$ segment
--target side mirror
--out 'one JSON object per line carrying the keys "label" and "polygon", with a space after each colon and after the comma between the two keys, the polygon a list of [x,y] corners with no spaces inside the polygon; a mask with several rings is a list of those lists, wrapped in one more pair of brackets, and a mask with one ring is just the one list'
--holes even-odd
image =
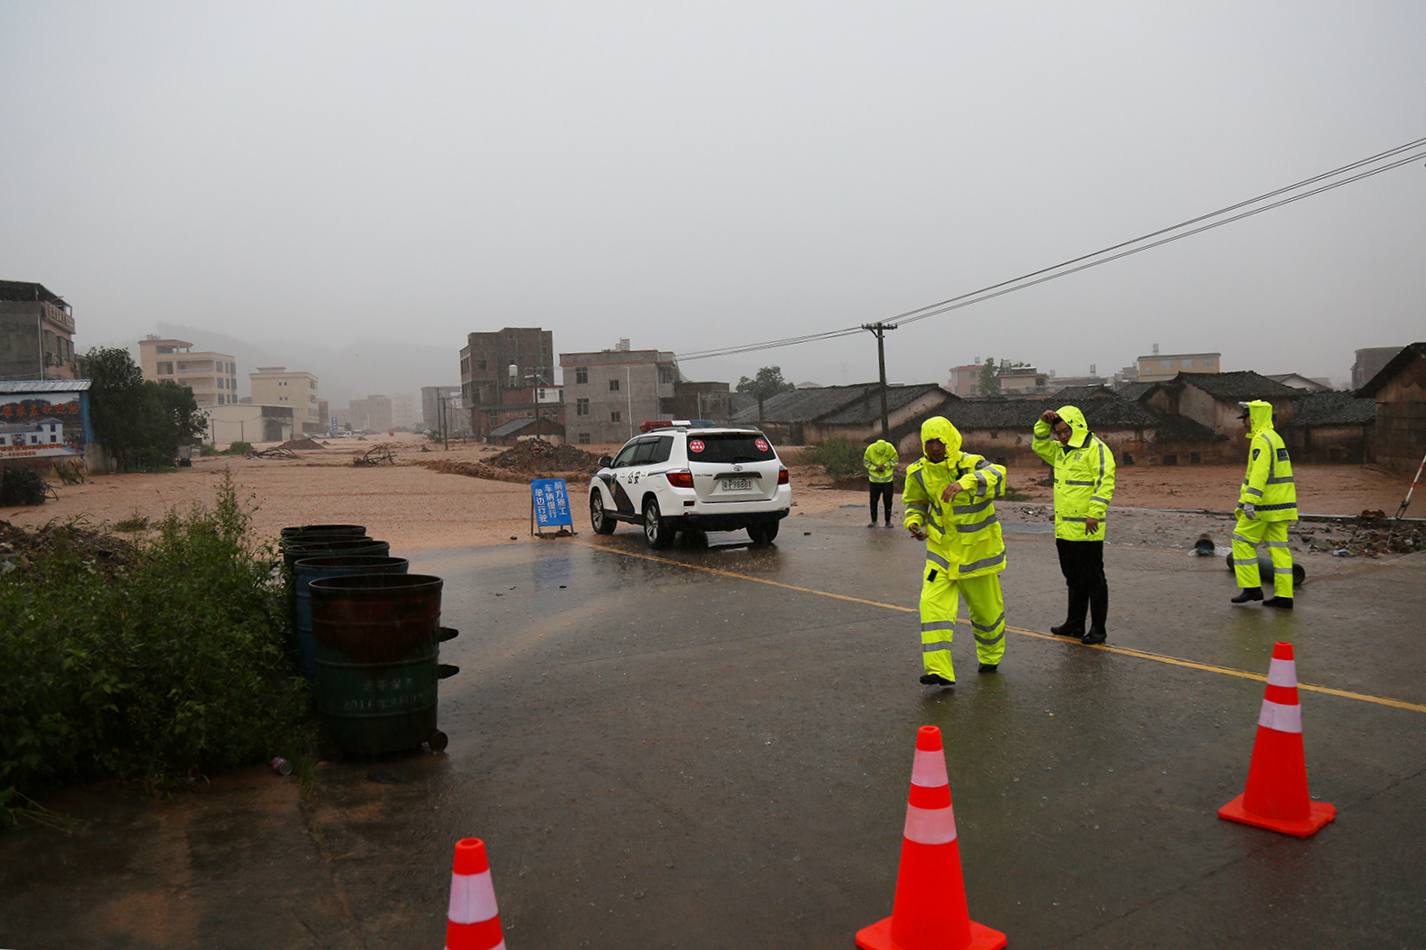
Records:
{"label": "side mirror", "polygon": [[612,464],[612,458],[606,455],[598,458],[597,463],[599,467],[604,468],[610,467]]}

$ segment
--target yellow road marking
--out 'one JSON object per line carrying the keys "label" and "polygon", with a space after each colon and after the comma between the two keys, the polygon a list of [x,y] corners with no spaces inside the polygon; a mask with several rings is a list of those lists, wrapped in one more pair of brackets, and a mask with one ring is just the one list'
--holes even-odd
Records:
{"label": "yellow road marking", "polygon": [[[576,543],[593,549],[734,579],[743,580],[789,590],[905,613],[919,613],[918,609],[789,584],[749,575],[702,566],[659,556],[629,551],[580,540]],[[1266,683],[1267,675],[1191,661],[1145,651],[1102,644],[1090,648],[1136,658]],[[1298,689],[1397,708],[1426,713],[1426,705],[1373,696],[1298,682]],[[1006,625],[1006,630],[1020,635],[1067,644],[1066,638]]]}

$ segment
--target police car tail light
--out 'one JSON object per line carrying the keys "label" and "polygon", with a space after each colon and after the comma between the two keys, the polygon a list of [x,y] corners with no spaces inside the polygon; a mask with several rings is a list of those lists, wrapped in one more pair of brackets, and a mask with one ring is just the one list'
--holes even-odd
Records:
{"label": "police car tail light", "polygon": [[682,471],[673,471],[666,473],[666,477],[670,484],[677,488],[694,488],[693,477],[690,471],[684,470]]}
{"label": "police car tail light", "polygon": [[779,468],[778,481],[778,485],[785,485],[790,483],[789,471],[784,467]]}

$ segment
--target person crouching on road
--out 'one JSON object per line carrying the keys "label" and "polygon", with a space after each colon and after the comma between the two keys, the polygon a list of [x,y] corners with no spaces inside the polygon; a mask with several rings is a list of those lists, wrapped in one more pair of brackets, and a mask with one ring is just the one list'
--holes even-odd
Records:
{"label": "person crouching on road", "polygon": [[[1064,623],[1050,628],[1055,635],[1079,638],[1085,644],[1105,643],[1108,593],[1103,561],[1106,513],[1115,487],[1116,462],[1110,447],[1090,432],[1081,410],[1068,405],[1056,410],[1046,410],[1034,426],[1032,448],[1054,468],[1055,538],[1060,567],[1068,588],[1068,609]],[[1090,616],[1089,630],[1085,629],[1086,609]]]}
{"label": "person crouching on road", "polygon": [[960,595],[964,596],[974,632],[980,673],[995,673],[1005,650],[1005,609],[998,573],[1006,567],[1006,552],[993,500],[1004,494],[1006,470],[977,455],[961,452],[961,434],[945,417],[933,417],[921,426],[924,457],[908,467],[904,492],[905,526],[914,538],[926,541],[927,556],[920,599],[922,654],[925,673],[919,678],[922,685],[954,686],[951,646]]}
{"label": "person crouching on road", "polygon": [[879,498],[883,501],[885,527],[890,529],[893,500],[895,471],[899,458],[895,446],[884,440],[878,440],[870,445],[864,452],[864,465],[868,474],[870,486],[870,522],[867,527],[876,527],[878,502]]}
{"label": "person crouching on road", "polygon": [[1298,520],[1294,477],[1288,451],[1281,437],[1272,426],[1273,408],[1266,400],[1239,403],[1244,408],[1240,418],[1247,424],[1250,453],[1237,507],[1238,518],[1233,537],[1233,560],[1236,579],[1242,591],[1230,601],[1237,605],[1263,600],[1262,584],[1255,545],[1266,540],[1273,566],[1274,596],[1263,602],[1265,606],[1293,609],[1293,562],[1288,540],[1288,523]]}

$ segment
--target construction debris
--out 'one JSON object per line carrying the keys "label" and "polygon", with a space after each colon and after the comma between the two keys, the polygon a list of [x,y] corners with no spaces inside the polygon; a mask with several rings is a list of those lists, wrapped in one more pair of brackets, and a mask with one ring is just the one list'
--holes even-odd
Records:
{"label": "construction debris", "polygon": [[368,466],[384,463],[395,464],[395,454],[389,445],[379,445],[369,450],[365,454],[354,459],[353,464],[357,466]]}
{"label": "construction debris", "polygon": [[321,450],[327,447],[323,443],[309,438],[288,440],[279,447],[289,450]]}
{"label": "construction debris", "polygon": [[284,446],[278,446],[271,448],[254,452],[248,457],[262,459],[286,459],[293,460],[298,459],[297,454]]}
{"label": "construction debris", "polygon": [[571,445],[555,445],[543,440],[531,439],[520,443],[508,450],[481,462],[459,462],[438,460],[420,461],[421,465],[437,472],[462,475],[489,480],[520,483],[536,478],[561,478],[582,490],[591,475],[598,467],[598,458]]}
{"label": "construction debris", "polygon": [[[1377,557],[1426,551],[1426,525],[1417,520],[1401,521],[1388,518],[1383,511],[1365,510],[1354,520],[1330,523],[1319,538],[1316,533],[1302,533],[1302,540],[1307,543],[1310,551],[1327,553],[1340,557]],[[1343,537],[1332,537],[1350,527],[1350,531]]]}
{"label": "construction debris", "polygon": [[34,556],[48,550],[62,546],[74,552],[86,563],[102,574],[111,575],[136,562],[138,549],[133,543],[110,534],[78,527],[72,524],[49,524],[32,532],[0,519],[0,575],[15,570],[32,570]]}

